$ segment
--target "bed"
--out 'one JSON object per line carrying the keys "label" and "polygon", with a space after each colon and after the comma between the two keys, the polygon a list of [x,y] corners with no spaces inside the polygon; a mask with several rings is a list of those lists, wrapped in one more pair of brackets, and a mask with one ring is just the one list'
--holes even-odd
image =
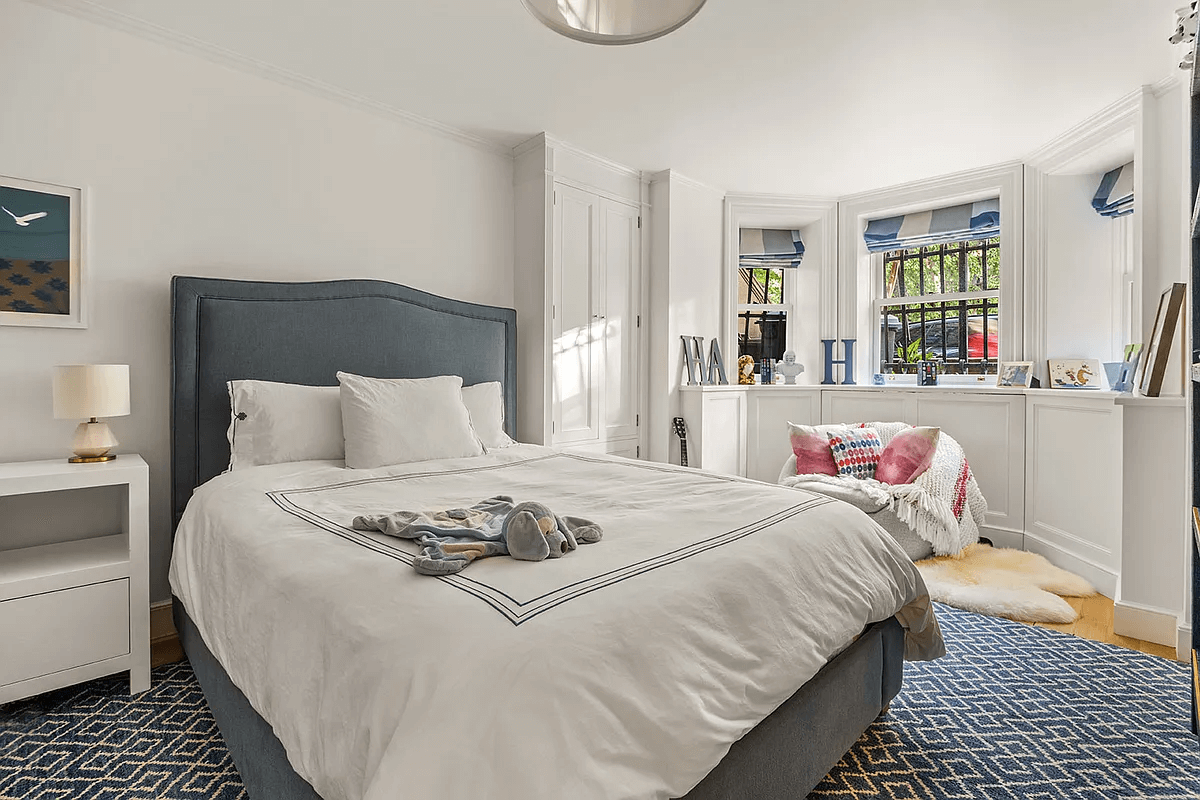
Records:
{"label": "bed", "polygon": [[[478,457],[348,471],[335,461],[279,464],[223,474],[229,458],[227,380],[250,379],[332,386],[337,370],[379,377],[463,376],[464,384],[500,381],[507,420],[516,419],[515,312],[442,298],[381,281],[272,283],[177,277],[173,280],[172,497],[176,536],[171,568],[175,621],[185,650],[252,800],[412,797],[579,797],[796,798],[813,788],[900,690],[903,657],[932,658],[944,651],[924,586],[901,549],[858,510],[816,495],[664,465],[570,454],[522,444]],[[452,578],[414,575],[404,543],[350,533],[347,517],[354,510],[458,505],[504,490],[594,517],[606,527],[605,540],[550,563],[484,559]]]}

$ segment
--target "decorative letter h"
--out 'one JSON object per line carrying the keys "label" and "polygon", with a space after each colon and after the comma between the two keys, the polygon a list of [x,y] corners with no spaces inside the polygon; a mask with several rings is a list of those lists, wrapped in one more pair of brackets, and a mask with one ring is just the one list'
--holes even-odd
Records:
{"label": "decorative letter h", "polygon": [[836,384],[833,374],[834,365],[839,364],[844,365],[842,385],[855,385],[854,373],[854,361],[853,354],[855,339],[846,339],[842,340],[844,348],[844,360],[834,360],[833,354],[835,339],[821,339],[824,346],[824,379],[821,384]]}

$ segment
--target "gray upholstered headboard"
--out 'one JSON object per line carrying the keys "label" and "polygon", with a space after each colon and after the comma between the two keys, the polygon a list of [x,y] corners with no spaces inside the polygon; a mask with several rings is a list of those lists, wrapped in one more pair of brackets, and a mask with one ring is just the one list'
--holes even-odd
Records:
{"label": "gray upholstered headboard", "polygon": [[226,381],[240,379],[255,379],[314,385],[336,385],[337,370],[375,377],[417,378],[448,374],[462,375],[465,385],[498,380],[503,386],[506,425],[511,435],[516,414],[516,311],[448,299],[383,281],[356,280],[298,283],[259,282],[176,276],[172,282],[172,495],[173,525],[177,525],[194,488],[225,470],[230,456],[226,435],[230,413]]}

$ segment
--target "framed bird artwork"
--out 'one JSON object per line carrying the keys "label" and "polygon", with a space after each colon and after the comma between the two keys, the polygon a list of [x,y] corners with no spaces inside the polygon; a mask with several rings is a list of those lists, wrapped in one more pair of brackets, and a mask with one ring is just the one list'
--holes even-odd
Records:
{"label": "framed bird artwork", "polygon": [[0,325],[86,328],[82,231],[82,193],[80,189],[10,177],[0,176]]}

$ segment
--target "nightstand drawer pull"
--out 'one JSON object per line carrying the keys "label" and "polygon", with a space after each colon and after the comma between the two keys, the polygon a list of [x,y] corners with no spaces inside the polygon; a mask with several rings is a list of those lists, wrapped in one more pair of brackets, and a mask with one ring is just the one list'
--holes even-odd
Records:
{"label": "nightstand drawer pull", "polygon": [[130,650],[129,633],[129,580],[120,579],[0,602],[0,687],[9,684],[128,654]]}

